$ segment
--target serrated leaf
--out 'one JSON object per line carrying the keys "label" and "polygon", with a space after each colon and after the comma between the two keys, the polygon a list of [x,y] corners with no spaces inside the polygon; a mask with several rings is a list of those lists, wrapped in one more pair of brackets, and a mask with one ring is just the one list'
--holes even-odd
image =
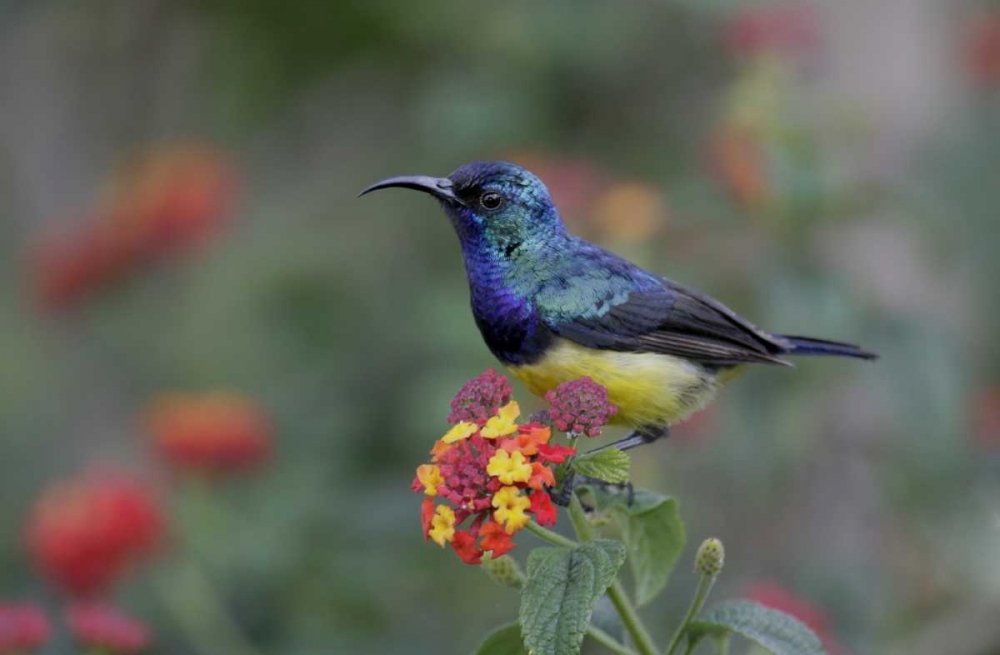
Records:
{"label": "serrated leaf", "polygon": [[689,628],[689,639],[698,637],[705,634],[716,634],[732,631],[758,644],[776,655],[827,655],[820,640],[809,628],[796,619],[784,613],[748,600],[730,600],[721,603],[699,615]]}
{"label": "serrated leaf", "polygon": [[573,459],[573,468],[579,474],[614,484],[626,484],[630,479],[631,460],[628,454],[615,448],[607,448],[602,450],[597,450],[580,455]]}
{"label": "serrated leaf", "polygon": [[595,604],[613,581],[626,556],[625,547],[617,541],[597,540],[571,548],[537,548],[529,555],[527,580],[521,592],[520,623],[524,644],[533,655],[576,655],[579,651]]}
{"label": "serrated leaf", "polygon": [[677,502],[673,499],[649,492],[639,491],[635,495],[632,503],[618,502],[611,509],[620,527],[628,553],[628,558],[635,583],[636,604],[643,605],[653,599],[666,585],[685,544],[685,531],[679,515]]}
{"label": "serrated leaf", "polygon": [[520,627],[517,623],[512,623],[496,629],[487,636],[474,652],[474,655],[528,655],[522,639]]}

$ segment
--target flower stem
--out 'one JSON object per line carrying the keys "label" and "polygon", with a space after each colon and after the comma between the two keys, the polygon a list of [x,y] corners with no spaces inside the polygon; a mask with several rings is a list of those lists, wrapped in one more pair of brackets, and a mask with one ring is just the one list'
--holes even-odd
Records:
{"label": "flower stem", "polygon": [[715,581],[716,576],[702,575],[699,582],[695,595],[682,622],[678,627],[673,636],[667,651],[665,655],[673,655],[675,651],[680,643],[682,637],[687,630],[691,622],[700,611]]}
{"label": "flower stem", "polygon": [[537,536],[550,543],[559,546],[572,548],[578,545],[576,542],[559,534],[549,530],[543,527],[534,521],[530,521],[526,524],[526,528]]}
{"label": "flower stem", "polygon": [[[628,599],[627,594],[617,578],[607,592],[620,617],[625,628],[631,637],[637,648],[642,655],[657,655],[659,651],[641,621],[637,612]],[[570,498],[569,513],[573,525],[579,539],[585,542],[593,539],[593,528],[588,519],[578,496],[574,493]]]}
{"label": "flower stem", "polygon": [[641,655],[658,655],[657,647],[643,625],[636,611],[632,606],[623,587],[619,581],[615,580],[611,587],[607,590],[607,594],[618,613],[626,630],[631,637]]}
{"label": "flower stem", "polygon": [[579,539],[584,542],[593,540],[593,529],[586,515],[586,513],[579,498],[575,493],[571,493],[569,508],[569,515],[575,531]]}
{"label": "flower stem", "polygon": [[601,629],[592,625],[587,628],[587,635],[613,652],[619,655],[637,655],[630,649],[619,642],[610,635]]}

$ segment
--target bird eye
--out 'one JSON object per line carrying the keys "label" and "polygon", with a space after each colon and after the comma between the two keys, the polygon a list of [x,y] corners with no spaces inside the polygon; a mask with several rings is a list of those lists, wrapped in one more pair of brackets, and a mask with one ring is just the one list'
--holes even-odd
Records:
{"label": "bird eye", "polygon": [[499,209],[503,203],[503,196],[497,192],[487,191],[480,196],[480,203],[483,208],[489,211],[493,211]]}

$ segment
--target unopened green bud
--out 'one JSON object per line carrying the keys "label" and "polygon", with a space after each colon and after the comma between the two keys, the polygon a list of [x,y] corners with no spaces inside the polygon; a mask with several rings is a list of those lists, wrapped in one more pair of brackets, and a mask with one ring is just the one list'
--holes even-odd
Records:
{"label": "unopened green bud", "polygon": [[708,538],[702,542],[697,552],[695,562],[695,571],[700,574],[711,577],[717,576],[723,568],[725,555],[723,544],[718,538]]}
{"label": "unopened green bud", "polygon": [[501,585],[516,588],[520,588],[524,582],[524,575],[517,561],[508,555],[504,555],[497,558],[483,558],[481,566],[486,573],[496,582]]}

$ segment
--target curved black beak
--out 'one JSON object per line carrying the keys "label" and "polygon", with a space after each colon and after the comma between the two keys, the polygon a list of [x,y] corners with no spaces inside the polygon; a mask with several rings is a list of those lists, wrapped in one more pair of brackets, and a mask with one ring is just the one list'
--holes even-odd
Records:
{"label": "curved black beak", "polygon": [[452,181],[447,178],[438,178],[426,176],[415,175],[411,176],[401,176],[385,179],[368,186],[357,196],[360,197],[377,190],[396,187],[416,190],[431,194],[438,199],[458,204],[465,204],[454,194]]}

